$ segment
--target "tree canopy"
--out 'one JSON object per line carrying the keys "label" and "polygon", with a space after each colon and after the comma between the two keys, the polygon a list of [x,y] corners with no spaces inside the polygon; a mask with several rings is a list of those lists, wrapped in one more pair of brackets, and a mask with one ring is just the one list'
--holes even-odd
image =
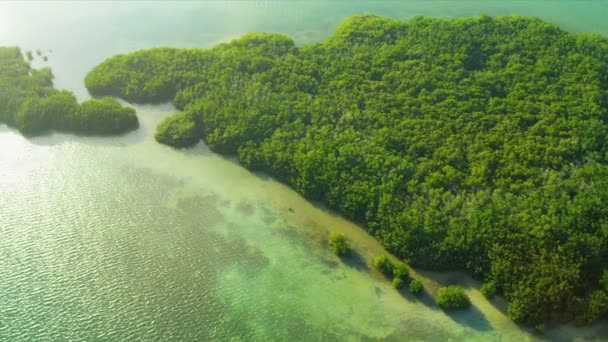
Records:
{"label": "tree canopy", "polygon": [[[310,199],[320,200],[348,218],[360,222],[392,252],[418,267],[441,269],[463,269],[493,285],[509,302],[508,314],[516,321],[534,324],[555,320],[563,321],[584,316],[593,319],[606,314],[600,280],[608,261],[608,40],[604,36],[569,33],[540,19],[508,16],[453,19],[415,18],[406,22],[370,15],[348,17],[324,42],[298,47],[290,38],[276,34],[254,33],[210,49],[153,49],[109,58],[86,76],[86,86],[93,95],[114,95],[138,102],[172,101],[176,108],[195,114],[200,136],[215,152],[237,155],[241,163],[250,169],[268,172]],[[43,73],[35,78],[45,81]]]}
{"label": "tree canopy", "polygon": [[49,130],[55,130],[87,134],[119,134],[138,128],[138,122],[135,112],[132,108],[122,106],[114,99],[89,100],[80,105],[72,92],[56,90],[52,83],[53,76],[51,70],[47,68],[38,70],[32,69],[18,48],[12,47],[0,47],[0,121],[15,127],[24,134],[31,135],[39,134]]}
{"label": "tree canopy", "polygon": [[328,245],[330,251],[338,256],[347,256],[352,252],[352,248],[348,240],[344,234],[337,232],[331,232],[328,236]]}
{"label": "tree canopy", "polygon": [[189,147],[197,143],[201,138],[201,133],[196,116],[191,113],[185,112],[181,112],[165,118],[156,128],[155,138],[158,142],[178,148]]}
{"label": "tree canopy", "polygon": [[447,310],[451,310],[462,309],[470,306],[470,300],[464,291],[461,287],[454,285],[450,285],[452,286],[443,287],[438,290],[436,297],[436,302],[442,309]]}

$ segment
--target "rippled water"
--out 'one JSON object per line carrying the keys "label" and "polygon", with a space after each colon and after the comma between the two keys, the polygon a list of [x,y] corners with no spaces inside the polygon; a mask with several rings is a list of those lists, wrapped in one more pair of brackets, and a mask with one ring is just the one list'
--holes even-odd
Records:
{"label": "rippled water", "polygon": [[[142,126],[138,131],[119,138],[89,138],[56,134],[27,140],[6,126],[0,126],[0,341],[239,340],[424,340],[435,341],[484,340],[498,341],[529,340],[538,338],[512,324],[500,310],[502,302],[489,303],[476,291],[477,283],[461,275],[424,273],[427,290],[433,292],[439,282],[456,282],[465,286],[474,303],[473,309],[448,315],[437,309],[426,295],[420,300],[397,292],[368,266],[372,256],[382,252],[381,247],[358,227],[306,201],[287,188],[262,175],[252,175],[232,161],[216,156],[201,145],[190,151],[176,151],[155,143],[151,135],[157,121],[171,112],[170,106],[137,106]],[[413,2],[242,2],[167,3],[0,3],[0,45],[19,45],[27,49],[44,49],[55,72],[57,85],[75,91],[81,99],[87,96],[81,82],[87,70],[113,53],[160,45],[183,46],[208,46],[254,29],[292,34],[300,43],[321,39],[347,14],[370,11],[405,18],[419,13],[441,16],[511,13],[542,15],[572,30],[608,32],[602,1],[574,2],[529,1],[475,5],[473,1]],[[326,251],[325,238],[329,230],[341,230],[351,237],[358,255],[345,264]],[[563,327],[549,331],[548,340],[607,340],[607,328],[600,325],[584,329]]]}

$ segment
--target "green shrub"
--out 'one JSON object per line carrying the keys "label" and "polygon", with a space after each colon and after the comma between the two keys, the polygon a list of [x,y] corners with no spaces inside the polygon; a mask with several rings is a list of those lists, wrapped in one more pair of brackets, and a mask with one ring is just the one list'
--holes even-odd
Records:
{"label": "green shrub", "polygon": [[14,124],[22,133],[30,135],[42,133],[44,131],[54,129],[65,130],[74,119],[74,114],[79,110],[79,106],[73,93],[66,91],[61,91],[49,90],[50,94],[46,97],[30,96],[24,100],[19,111],[15,116]]}
{"label": "green shrub", "polygon": [[165,118],[157,127],[155,134],[155,139],[160,143],[179,148],[184,148],[192,146],[199,142],[201,137],[201,131],[194,114],[186,112],[181,112]]}
{"label": "green shrub", "polygon": [[608,270],[604,270],[602,276],[600,280],[600,286],[604,291],[608,293]]}
{"label": "green shrub", "polygon": [[403,286],[405,282],[404,282],[403,278],[399,277],[395,277],[394,279],[393,277],[392,286],[396,289],[401,289]]}
{"label": "green shrub", "polygon": [[417,279],[412,279],[410,282],[408,289],[409,289],[409,292],[415,295],[417,295],[421,294],[423,290],[423,286],[421,282]]}
{"label": "green shrub", "polygon": [[584,315],[585,321],[588,323],[593,322],[607,315],[608,315],[608,294],[601,290],[596,290],[590,294],[587,300],[586,305],[586,309]]}
{"label": "green shrub", "polygon": [[393,272],[394,266],[390,259],[386,256],[384,255],[380,255],[375,258],[373,262],[374,267],[383,274],[388,277],[393,276]]}
{"label": "green shrub", "polygon": [[14,123],[17,129],[22,133],[28,135],[33,135],[38,134],[50,128],[49,120],[43,99],[36,97],[30,97],[24,101],[19,112],[16,113]]}
{"label": "green shrub", "polygon": [[352,249],[350,244],[344,234],[337,232],[331,232],[328,237],[328,243],[330,251],[335,254],[339,256],[344,256],[349,255]]}
{"label": "green shrub", "polygon": [[463,309],[470,305],[470,300],[461,287],[454,285],[450,285],[452,286],[443,287],[438,290],[436,298],[436,302],[442,309],[447,310]]}
{"label": "green shrub", "polygon": [[409,275],[409,270],[406,265],[406,264],[402,262],[398,262],[398,263],[393,264],[393,275],[395,278],[399,278],[403,280],[407,279]]}
{"label": "green shrub", "polygon": [[483,295],[487,298],[490,299],[494,297],[496,290],[496,285],[494,281],[490,281],[483,283],[480,290]]}
{"label": "green shrub", "polygon": [[74,119],[70,120],[71,130],[75,132],[79,132],[89,134],[99,134],[103,135],[112,134],[119,134],[127,132],[137,128],[139,124],[134,108],[122,106],[116,99],[110,98],[102,98],[100,99],[91,99],[82,103],[79,110]]}
{"label": "green shrub", "polygon": [[509,302],[507,308],[507,316],[513,321],[517,323],[523,323],[529,321],[531,314],[532,310],[528,307],[528,303],[524,300],[517,298],[512,298]]}

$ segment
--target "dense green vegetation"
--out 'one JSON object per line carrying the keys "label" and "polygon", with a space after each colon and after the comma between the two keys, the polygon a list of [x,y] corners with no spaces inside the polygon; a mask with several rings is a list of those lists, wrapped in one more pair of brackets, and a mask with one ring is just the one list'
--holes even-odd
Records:
{"label": "dense green vegetation", "polygon": [[494,286],[509,302],[508,313],[513,320],[533,324],[604,316],[600,278],[608,263],[608,109],[608,39],[595,35],[573,35],[536,18],[509,17],[444,20],[419,17],[406,22],[368,15],[347,18],[325,42],[297,48],[291,39],[282,35],[255,33],[208,50],[160,48],[112,57],[95,68],[86,78],[86,86],[93,95],[116,95],[135,102],[172,101],[177,108],[195,114],[201,136],[213,151],[236,155],[246,167],[270,173],[312,200],[320,200],[349,218],[361,223],[392,252],[419,268],[462,269]]}
{"label": "dense green vegetation", "polygon": [[201,131],[196,118],[191,112],[181,112],[168,117],[167,117],[156,127],[155,138],[160,143],[179,148],[189,147],[199,142],[201,138]]}
{"label": "dense green vegetation", "polygon": [[119,134],[138,128],[138,121],[134,109],[129,107],[124,107],[118,103],[115,99],[107,97],[100,99],[91,99],[83,102],[77,116],[73,118],[73,124],[70,128],[74,131],[93,134]]}
{"label": "dense green vegetation", "polygon": [[404,278],[396,277],[392,279],[392,286],[396,289],[400,289],[404,286],[405,282],[403,279]]}
{"label": "dense green vegetation", "polygon": [[[133,109],[121,106],[117,101],[112,99],[90,100],[79,105],[74,95],[70,92],[54,89],[52,85],[52,74],[50,69],[33,70],[18,48],[0,47],[0,121],[16,128],[24,134],[31,135],[39,134],[49,130],[55,130],[88,134],[120,134],[138,127],[138,121]],[[30,60],[32,55],[30,51],[27,56]]]}
{"label": "dense green vegetation", "polygon": [[454,285],[450,285],[452,286],[443,287],[438,290],[435,300],[439,307],[445,310],[449,310],[462,309],[468,307],[470,304],[470,300],[461,287]]}
{"label": "dense green vegetation", "polygon": [[374,258],[373,262],[373,266],[386,277],[391,278],[392,276],[392,284],[394,288],[399,289],[403,287],[405,283],[409,276],[409,270],[404,262],[399,262],[396,263],[390,260],[387,256],[383,255],[379,255]]}
{"label": "dense green vegetation", "polygon": [[490,281],[483,283],[480,289],[481,293],[487,298],[489,299],[493,298],[496,292],[496,285],[494,281]]}
{"label": "dense green vegetation", "polygon": [[386,256],[384,255],[380,255],[374,258],[373,263],[374,267],[384,275],[388,277],[394,276],[393,275],[394,266],[393,262]]}
{"label": "dense green vegetation", "polygon": [[351,252],[352,248],[348,240],[344,234],[337,232],[331,232],[328,237],[328,243],[330,251],[335,254],[339,256],[348,256]]}
{"label": "dense green vegetation", "polygon": [[412,279],[409,284],[408,291],[409,289],[409,292],[415,295],[418,295],[422,294],[423,289],[424,289],[422,284],[419,280],[415,279]]}

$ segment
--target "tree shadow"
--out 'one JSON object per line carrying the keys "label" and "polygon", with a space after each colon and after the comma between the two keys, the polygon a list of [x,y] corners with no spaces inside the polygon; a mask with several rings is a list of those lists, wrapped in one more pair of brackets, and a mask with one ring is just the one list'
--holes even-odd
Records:
{"label": "tree shadow", "polygon": [[345,265],[351,268],[353,268],[361,272],[370,270],[369,266],[366,263],[364,259],[357,251],[353,250],[352,250],[349,256],[340,257],[340,258]]}
{"label": "tree shadow", "polygon": [[421,292],[417,294],[412,294],[409,290],[409,283],[412,278],[408,278],[405,285],[397,292],[406,300],[410,302],[417,302],[423,305],[432,310],[437,311],[441,309],[435,304],[433,298],[424,287]]}
{"label": "tree shadow", "polygon": [[[73,141],[90,145],[117,147],[122,147],[131,146],[140,143],[153,135],[157,124],[165,117],[172,115],[176,110],[170,102],[157,104],[132,104],[118,98],[121,105],[130,107],[135,109],[138,117],[139,125],[137,129],[117,135],[87,134],[57,131],[58,130],[48,130],[39,134],[30,136],[23,134],[13,127],[4,124],[0,124],[0,133],[9,132],[21,136],[32,144],[42,146],[54,146]],[[197,153],[210,154],[208,149],[203,143],[201,148],[195,147],[191,153]]]}
{"label": "tree shadow", "polygon": [[469,308],[463,309],[446,312],[446,315],[459,324],[464,326],[469,327],[478,331],[489,331],[494,329],[481,311],[472,304]]}
{"label": "tree shadow", "polygon": [[549,341],[567,342],[578,341],[608,341],[608,317],[591,325],[581,327],[577,326],[572,323],[559,325],[550,325],[542,337]]}
{"label": "tree shadow", "polygon": [[409,283],[407,281],[406,283],[402,288],[397,290],[397,291],[401,297],[410,302],[422,302],[425,298],[426,297],[424,292],[417,295],[412,294],[409,290],[408,287]]}
{"label": "tree shadow", "polygon": [[[173,148],[177,151],[186,155],[193,156],[203,156],[207,157],[209,156],[216,155],[226,160],[230,161],[230,159],[218,154],[216,154],[210,150],[203,140],[200,140],[197,144],[191,147],[179,149]],[[235,162],[239,167],[243,167],[243,166]]]}
{"label": "tree shadow", "polygon": [[107,146],[115,146],[117,147],[134,145],[143,141],[149,133],[149,128],[140,126],[138,129],[123,134],[115,135],[88,135],[50,130],[44,132],[36,135],[25,135],[15,128],[4,125],[0,125],[0,133],[12,133],[21,137],[34,145],[43,146],[55,146],[74,141],[88,145]]}

